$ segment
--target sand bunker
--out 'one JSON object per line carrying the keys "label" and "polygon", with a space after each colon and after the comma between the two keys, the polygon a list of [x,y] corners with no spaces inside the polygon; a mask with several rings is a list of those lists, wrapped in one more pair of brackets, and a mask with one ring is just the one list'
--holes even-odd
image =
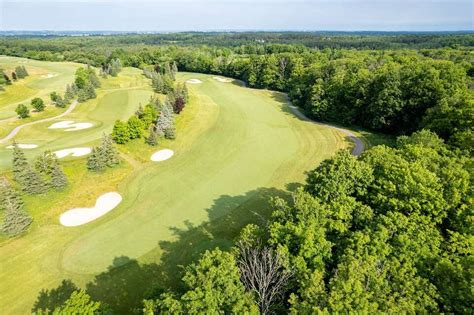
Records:
{"label": "sand bunker", "polygon": [[93,126],[93,124],[91,123],[86,122],[78,123],[74,123],[74,121],[63,121],[55,123],[48,127],[50,129],[65,129],[65,131],[75,131],[89,128]]}
{"label": "sand bunker", "polygon": [[64,226],[72,227],[81,225],[92,221],[104,215],[119,205],[122,200],[122,198],[120,194],[116,192],[110,192],[102,195],[97,199],[94,207],[90,208],[75,208],[67,211],[60,216],[60,223]]}
{"label": "sand bunker", "polygon": [[195,84],[201,84],[202,82],[201,80],[197,79],[190,79],[186,81],[186,83]]}
{"label": "sand bunker", "polygon": [[74,157],[78,157],[86,155],[91,153],[91,148],[87,147],[83,147],[81,148],[72,148],[60,150],[53,152],[58,158],[63,158],[70,155]]}
{"label": "sand bunker", "polygon": [[233,81],[232,79],[219,77],[216,76],[212,78],[220,82],[225,83],[229,83]]}
{"label": "sand bunker", "polygon": [[49,73],[45,75],[40,76],[43,78],[51,78],[56,76],[59,74],[53,73]]}
{"label": "sand bunker", "polygon": [[151,156],[151,160],[157,162],[166,160],[170,158],[174,155],[174,151],[173,151],[169,149],[164,149],[156,152]]}
{"label": "sand bunker", "polygon": [[[38,145],[34,144],[17,144],[18,148],[23,149],[33,149],[38,147]],[[8,149],[12,149],[15,147],[12,145],[5,147]]]}

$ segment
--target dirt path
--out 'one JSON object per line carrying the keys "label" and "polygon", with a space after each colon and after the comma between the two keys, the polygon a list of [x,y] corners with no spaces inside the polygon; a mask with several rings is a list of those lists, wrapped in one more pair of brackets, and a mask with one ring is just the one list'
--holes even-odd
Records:
{"label": "dirt path", "polygon": [[16,127],[5,137],[1,139],[0,138],[0,143],[4,143],[9,140],[16,136],[21,129],[27,126],[29,126],[49,121],[53,121],[54,120],[65,116],[72,112],[78,104],[77,100],[75,100],[69,107],[66,111],[59,115],[52,117],[27,123]]}
{"label": "dirt path", "polygon": [[301,112],[297,106],[292,105],[290,101],[288,99],[288,104],[293,113],[298,117],[303,120],[309,121],[319,125],[321,125],[333,128],[345,134],[346,135],[354,142],[355,146],[353,150],[352,151],[352,155],[357,156],[358,156],[364,151],[365,147],[364,143],[353,133],[348,130],[330,125],[331,124],[321,123],[313,120],[309,118]]}

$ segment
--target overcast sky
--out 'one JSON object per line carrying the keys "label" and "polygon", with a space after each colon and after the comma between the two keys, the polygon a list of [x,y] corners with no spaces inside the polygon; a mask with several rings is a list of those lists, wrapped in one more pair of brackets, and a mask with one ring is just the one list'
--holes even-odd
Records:
{"label": "overcast sky", "polygon": [[24,0],[0,0],[0,30],[106,30],[129,31],[173,31],[242,30],[345,30],[350,31],[365,30],[403,31],[473,30],[473,0],[313,0],[154,0]]}

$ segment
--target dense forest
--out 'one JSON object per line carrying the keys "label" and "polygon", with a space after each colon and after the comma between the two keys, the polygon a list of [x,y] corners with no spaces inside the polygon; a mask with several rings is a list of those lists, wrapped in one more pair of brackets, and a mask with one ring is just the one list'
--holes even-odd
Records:
{"label": "dense forest", "polygon": [[[179,70],[223,75],[243,80],[249,87],[271,89],[287,92],[291,101],[316,120],[364,128],[397,136],[395,146],[375,146],[357,158],[344,151],[323,162],[307,175],[305,186],[295,189],[290,200],[275,198],[271,200],[272,213],[263,224],[245,226],[230,251],[217,248],[203,252],[202,257],[183,269],[181,283],[172,288],[159,287],[137,296],[128,306],[132,310],[149,314],[173,313],[282,313],[303,314],[326,313],[473,313],[473,196],[474,103],[473,99],[474,57],[474,36],[470,34],[446,35],[378,34],[244,33],[228,34],[187,34],[99,36],[84,38],[59,37],[43,38],[6,38],[0,44],[0,53],[50,61],[74,61],[102,67],[117,59],[122,65],[143,68],[145,76],[150,66],[174,63]],[[56,309],[58,313],[84,309],[94,312],[118,311],[116,306],[95,296],[93,290],[82,291],[72,286],[71,295],[36,307],[36,311]]]}

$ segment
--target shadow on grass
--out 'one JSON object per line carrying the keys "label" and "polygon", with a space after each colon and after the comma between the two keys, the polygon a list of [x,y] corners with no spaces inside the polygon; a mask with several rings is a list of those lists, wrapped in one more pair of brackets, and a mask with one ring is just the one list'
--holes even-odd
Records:
{"label": "shadow on grass", "polygon": [[[271,213],[270,199],[277,196],[286,199],[291,199],[291,191],[302,185],[297,183],[286,184],[286,191],[274,188],[261,188],[236,196],[223,195],[216,199],[208,210],[209,222],[197,226],[185,221],[186,228],[171,228],[176,237],[176,241],[159,241],[157,245],[162,251],[159,263],[141,264],[136,260],[124,256],[116,257],[106,271],[95,276],[93,280],[86,284],[85,290],[94,301],[99,301],[115,314],[132,314],[141,312],[143,298],[155,298],[168,289],[180,291],[181,280],[183,273],[183,267],[198,259],[203,252],[218,247],[224,250],[230,249],[234,240],[244,226],[251,223],[265,225]],[[41,290],[32,311],[47,308],[51,310],[65,302],[72,292],[77,290],[77,286],[70,280],[64,280],[59,287],[49,290]]]}

